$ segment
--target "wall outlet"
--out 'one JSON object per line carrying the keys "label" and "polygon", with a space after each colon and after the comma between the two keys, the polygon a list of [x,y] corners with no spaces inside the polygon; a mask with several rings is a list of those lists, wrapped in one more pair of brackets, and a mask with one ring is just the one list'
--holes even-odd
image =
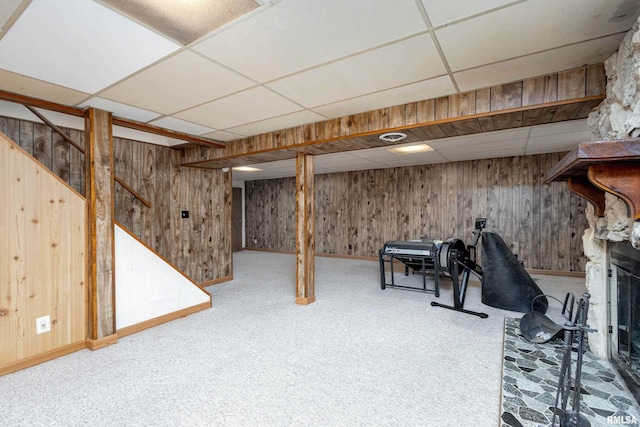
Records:
{"label": "wall outlet", "polygon": [[37,334],[41,334],[43,333],[50,332],[51,328],[50,317],[49,315],[41,317],[40,317],[36,319],[36,330]]}
{"label": "wall outlet", "polygon": [[254,244],[257,244],[257,239],[254,239]]}

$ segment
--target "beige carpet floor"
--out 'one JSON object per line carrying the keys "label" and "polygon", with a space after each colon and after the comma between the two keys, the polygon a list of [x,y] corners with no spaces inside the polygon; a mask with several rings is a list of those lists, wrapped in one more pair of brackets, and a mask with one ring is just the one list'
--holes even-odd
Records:
{"label": "beige carpet floor", "polygon": [[[316,257],[316,302],[306,307],[294,304],[295,259],[292,255],[245,251],[234,254],[234,280],[207,288],[213,298],[213,308],[121,339],[117,344],[94,352],[85,350],[0,378],[0,426],[117,426],[499,426],[504,317],[518,314],[481,305],[479,281],[471,283],[465,308],[487,312],[488,320],[431,306],[434,294],[381,288],[377,262]],[[561,297],[568,291],[583,293],[584,279],[534,275],[543,291]],[[451,304],[451,281],[442,278],[440,302]],[[401,276],[397,280],[420,283],[419,275]]]}

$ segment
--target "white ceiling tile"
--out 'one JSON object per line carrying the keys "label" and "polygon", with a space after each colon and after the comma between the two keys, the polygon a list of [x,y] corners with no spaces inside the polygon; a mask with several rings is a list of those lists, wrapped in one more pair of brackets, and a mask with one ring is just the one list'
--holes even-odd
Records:
{"label": "white ceiling tile", "polygon": [[358,161],[354,161],[350,163],[342,162],[330,162],[325,164],[321,166],[324,170],[328,170],[332,172],[343,172],[357,170],[378,169],[388,167],[385,164],[368,160],[361,159]]}
{"label": "white ceiling tile", "polygon": [[147,69],[103,92],[100,96],[142,108],[154,109],[164,114],[171,114],[238,91],[256,85],[252,81],[195,53],[188,51],[184,51],[161,62]]}
{"label": "white ceiling tile", "polygon": [[[0,40],[0,89],[66,105],[91,105],[137,121],[150,121],[159,126],[224,141],[380,108],[454,94],[454,84],[445,73],[441,58],[436,53],[419,9],[425,8],[450,65],[454,68],[457,86],[464,91],[510,82],[604,61],[615,50],[638,14],[639,0],[450,0],[446,2],[434,0],[278,0],[255,10],[198,41],[193,49],[176,51],[176,45],[95,1],[43,0],[0,0],[0,27],[17,10],[26,12]],[[426,141],[437,151],[399,156],[381,148],[315,156],[315,173],[339,172],[571,150],[580,141],[591,140],[585,120]],[[295,159],[255,165],[265,170],[256,173],[234,172],[234,180],[270,179],[295,175]],[[163,145],[177,145],[184,141],[115,126],[113,135]],[[84,119],[40,109],[43,114],[59,126],[83,129]],[[40,121],[20,106],[0,102],[0,114]]]}
{"label": "white ceiling tile", "polygon": [[356,165],[353,167],[344,168],[335,172],[344,172],[351,171],[366,170],[385,169],[389,168],[389,167],[383,164],[374,164],[372,161],[372,164],[368,164]]}
{"label": "white ceiling tile", "polygon": [[471,153],[476,154],[480,153],[506,149],[510,148],[515,150],[521,154],[523,153],[527,142],[526,138],[518,139],[503,141],[489,142],[481,144],[475,143],[472,139],[469,144],[463,145],[455,145],[449,146],[444,144],[434,148],[437,152],[447,157],[453,154],[460,153]]}
{"label": "white ceiling tile", "polygon": [[282,0],[262,11],[195,45],[194,49],[259,81],[264,82],[380,45],[427,30],[414,0],[323,0]]}
{"label": "white ceiling tile", "polygon": [[[39,108],[34,108],[49,121],[59,127],[64,128],[69,128],[73,129],[84,130],[84,118],[56,112]],[[39,123],[45,123],[38,117],[21,104],[0,100],[0,116],[7,117],[34,122]]]}
{"label": "white ceiling tile", "polygon": [[253,0],[99,0],[100,2],[172,39],[183,45],[187,45],[230,23],[240,18],[258,7],[258,3]]}
{"label": "white ceiling tile", "polygon": [[323,173],[337,173],[350,171],[363,170],[376,169],[380,169],[386,166],[379,164],[368,163],[363,165],[354,165],[353,167],[349,167],[342,165],[337,166],[333,167],[329,166],[330,167],[323,167]]}
{"label": "white ceiling tile", "polygon": [[447,73],[430,36],[424,34],[322,66],[269,83],[269,87],[308,108],[331,103],[358,96],[435,77]]}
{"label": "white ceiling tile", "polygon": [[447,23],[465,18],[515,2],[512,0],[459,0],[437,1],[421,0],[426,11],[433,26],[437,27]]}
{"label": "white ceiling tile", "polygon": [[0,116],[13,118],[35,122],[42,123],[42,121],[35,115],[24,106],[22,104],[0,100]]}
{"label": "white ceiling tile", "polygon": [[330,169],[315,167],[314,166],[315,173],[316,175],[332,173],[333,171]]}
{"label": "white ceiling tile", "polygon": [[164,128],[195,135],[201,135],[211,133],[215,131],[214,129],[193,123],[182,120],[172,117],[166,117],[150,122],[150,124]]}
{"label": "white ceiling tile", "polygon": [[[271,179],[288,177],[292,177],[296,175],[295,159],[291,159],[289,160],[285,160],[260,164],[246,165],[248,166],[263,169],[259,171],[243,171],[233,170],[233,180],[248,181],[267,179]],[[270,163],[274,163],[277,165],[270,168]]]}
{"label": "white ceiling tile", "polygon": [[293,168],[288,168],[280,170],[272,171],[267,171],[266,174],[269,178],[273,179],[283,177],[292,177],[296,176],[295,167],[291,167]]}
{"label": "white ceiling tile", "polygon": [[547,135],[529,138],[527,145],[527,148],[537,146],[551,146],[559,144],[572,144],[576,145],[581,142],[590,141],[591,133],[587,130],[582,132],[573,132]]}
{"label": "white ceiling tile", "polygon": [[[517,3],[508,7],[436,30],[436,35],[452,70],[457,71],[558,47],[611,34],[626,31],[637,16],[637,5],[626,6],[636,15],[630,14],[622,19],[615,18],[620,12],[620,3],[616,1],[588,0],[537,0]],[[469,49],[469,43],[472,39],[474,48]]]}
{"label": "white ceiling tile", "polygon": [[524,155],[524,149],[517,147],[506,147],[504,148],[498,148],[490,150],[481,150],[477,152],[472,152],[465,150],[447,153],[442,155],[449,161],[458,161],[473,160],[489,158],[495,158]]}
{"label": "white ceiling tile", "polygon": [[248,136],[289,128],[304,124],[326,120],[325,117],[311,111],[305,110],[277,117],[272,118],[227,129],[228,131]]}
{"label": "white ceiling tile", "polygon": [[579,142],[568,142],[566,141],[553,144],[544,144],[546,145],[539,144],[527,146],[525,154],[530,155],[557,152],[571,151],[573,149],[577,146]]}
{"label": "white ceiling tile", "polygon": [[61,113],[54,111],[36,108],[40,113],[42,115],[48,120],[59,127],[75,129],[84,131],[85,127],[85,122],[84,117],[80,117],[72,115]]}
{"label": "white ceiling tile", "polygon": [[295,159],[289,159],[285,160],[281,160],[255,165],[253,166],[262,169],[266,171],[283,170],[295,170],[296,162],[295,164]]}
{"label": "white ceiling tile", "polygon": [[185,141],[160,135],[150,133],[136,130],[136,129],[127,128],[119,126],[113,126],[113,136],[136,141],[141,141],[164,146],[183,145]]}
{"label": "white ceiling tile", "polygon": [[96,108],[111,112],[116,116],[142,122],[147,122],[155,118],[160,116],[160,114],[156,112],[150,111],[124,104],[98,97],[92,97],[92,98],[78,105],[78,107],[85,108],[90,106]]}
{"label": "white ceiling tile", "polygon": [[0,4],[0,33],[4,29],[5,25],[16,11],[22,2],[22,0],[3,0]]}
{"label": "white ceiling tile", "polygon": [[[358,150],[351,153],[356,156],[365,159],[384,162],[384,159],[388,158],[393,154],[388,151],[387,146],[382,148],[377,148]],[[399,145],[395,145],[392,147],[396,147]]]}
{"label": "white ceiling tile", "polygon": [[19,74],[0,69],[0,89],[15,93],[40,99],[65,105],[74,105],[90,96],[86,93],[82,92],[39,80]]}
{"label": "white ceiling tile", "polygon": [[520,145],[524,148],[529,132],[528,128],[518,128],[506,130],[484,133],[446,138],[426,141],[427,144],[438,150],[473,146],[474,145],[482,145],[498,143],[503,144],[507,144],[513,141],[520,141]]}
{"label": "white ceiling tile", "polygon": [[320,155],[314,157],[314,161],[315,165],[322,167],[334,169],[340,166],[354,165],[371,164],[370,160],[361,158],[349,153],[335,153],[332,155]]}
{"label": "white ceiling tile", "polygon": [[218,131],[214,132],[202,135],[202,136],[216,140],[226,142],[234,140],[243,138],[245,136],[223,131]]}
{"label": "white ceiling tile", "polygon": [[248,182],[256,180],[260,180],[262,178],[256,178],[252,177],[249,173],[242,172],[232,171],[232,178],[233,182]]}
{"label": "white ceiling tile", "polygon": [[574,120],[556,123],[535,126],[531,128],[531,137],[535,137],[549,135],[555,135],[557,134],[590,132],[590,130],[586,118],[581,120]]}
{"label": "white ceiling tile", "polygon": [[117,13],[93,1],[72,2],[61,0],[33,1],[20,18],[10,29],[0,43],[0,68],[88,93],[93,93],[146,66],[177,49],[178,45]]}
{"label": "white ceiling tile", "polygon": [[454,73],[454,78],[462,92],[515,81],[579,67],[585,64],[594,64],[601,63],[617,50],[624,34],[618,34],[534,54]]}
{"label": "white ceiling tile", "polygon": [[433,151],[428,152],[397,155],[392,153],[386,160],[380,162],[390,166],[396,167],[405,166],[409,166],[423,164],[429,164],[445,162],[446,160],[440,153]]}
{"label": "white ceiling tile", "polygon": [[316,159],[321,158],[324,160],[327,160],[333,158],[344,158],[344,156],[350,156],[355,155],[358,153],[367,150],[353,150],[355,151],[340,152],[332,153],[317,155],[315,157]]}
{"label": "white ceiling tile", "polygon": [[182,112],[174,115],[177,117],[217,129],[227,129],[244,124],[290,113],[301,110],[300,106],[265,88],[259,86],[220,99]]}
{"label": "white ceiling tile", "polygon": [[347,115],[380,108],[448,95],[454,93],[455,89],[448,75],[435,78],[423,81],[396,88],[383,91],[335,103],[313,108],[314,111],[329,118],[335,118]]}

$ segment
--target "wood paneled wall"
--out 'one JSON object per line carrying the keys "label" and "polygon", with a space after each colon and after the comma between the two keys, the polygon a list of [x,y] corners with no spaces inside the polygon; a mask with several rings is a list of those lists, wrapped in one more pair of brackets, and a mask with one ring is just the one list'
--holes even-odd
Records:
{"label": "wood paneled wall", "polygon": [[[528,268],[561,271],[583,272],[586,260],[582,248],[582,234],[588,225],[584,213],[586,202],[573,194],[561,183],[545,184],[546,172],[561,159],[564,153],[549,154],[350,172],[319,175],[315,177],[316,253],[364,256],[376,256],[385,241],[415,239],[424,236],[439,238],[458,237],[470,243],[475,217],[487,217],[487,231],[497,231]],[[295,203],[295,178],[245,182],[247,246],[274,250],[295,251],[294,215]]]}
{"label": "wood paneled wall", "polygon": [[[245,224],[246,246],[251,247],[294,252],[296,247],[295,224],[296,191],[295,178],[282,178],[278,179],[245,182]],[[317,238],[322,239],[320,235],[316,234]],[[316,193],[316,203],[318,200]],[[320,250],[316,246],[316,251]]]}
{"label": "wood paneled wall", "polygon": [[[116,182],[116,220],[153,249],[176,265],[179,269],[196,282],[204,283],[232,275],[230,218],[231,214],[231,176],[219,170],[203,170],[179,167],[184,158],[200,159],[203,148],[190,148],[183,151],[141,142],[115,138],[114,143],[116,176],[151,204],[149,208]],[[189,218],[181,218],[182,211],[189,211]]]}
{"label": "wood paneled wall", "polygon": [[[172,202],[175,209],[172,218],[174,222],[180,222],[180,227],[172,227],[175,242],[179,237],[184,268],[196,281],[204,282],[232,276],[232,240],[231,233],[232,199],[232,173],[219,170],[201,170],[181,167],[182,161],[195,161],[205,159],[210,151],[207,147],[192,147],[183,151],[172,151],[172,169],[174,173],[171,183],[171,193],[179,197],[179,204]],[[191,211],[189,220],[180,219],[179,209]],[[177,183],[178,179],[180,188],[176,188]]]}
{"label": "wood paneled wall", "polygon": [[[20,361],[38,361],[42,354],[58,355],[85,347],[87,304],[85,245],[85,199],[68,186],[4,136],[0,134],[0,199],[4,202],[0,215],[0,234],[3,240],[0,247],[0,375],[16,369],[9,367]],[[36,334],[36,318],[50,316],[51,332]]]}
{"label": "wood paneled wall", "polygon": [[[35,157],[42,165],[46,167],[81,194],[85,195],[85,183],[84,154],[70,144],[45,124],[10,118],[0,116],[0,132],[4,133],[8,138],[16,143],[29,154]],[[80,146],[84,147],[84,132],[80,130],[60,128]]]}
{"label": "wood paneled wall", "polygon": [[[179,166],[186,161],[197,161],[208,157],[212,151],[202,146],[177,150],[156,145],[118,138],[114,138],[115,175],[150,203],[151,207],[147,207],[119,184],[115,182],[115,218],[144,242],[179,268],[193,280],[199,283],[205,283],[232,276],[230,228],[231,202],[231,174],[216,170],[198,170]],[[81,194],[85,193],[84,155],[45,125],[18,119],[0,117],[0,130]],[[80,145],[84,146],[84,131],[70,129],[62,129]],[[187,210],[191,213],[188,219],[181,219],[181,210]]]}

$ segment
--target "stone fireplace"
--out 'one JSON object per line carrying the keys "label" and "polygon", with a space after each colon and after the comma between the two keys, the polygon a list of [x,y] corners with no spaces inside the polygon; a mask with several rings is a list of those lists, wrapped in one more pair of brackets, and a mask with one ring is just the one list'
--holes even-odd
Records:
{"label": "stone fireplace", "polygon": [[[640,401],[640,284],[637,277],[640,272],[640,217],[630,209],[628,201],[607,192],[599,212],[590,205],[586,211],[589,227],[583,235],[584,252],[589,260],[586,266],[586,287],[592,296],[589,317],[591,326],[597,328],[598,332],[589,334],[590,348],[598,357],[610,359],[624,377],[630,378],[629,386],[633,393],[634,374],[639,388],[635,398]],[[637,22],[622,41],[618,51],[605,62],[607,78],[607,98],[589,117],[589,124],[595,141],[612,140],[627,140],[640,137],[640,38],[639,23]],[[640,169],[640,162],[636,159],[630,167]]]}
{"label": "stone fireplace", "polygon": [[605,194],[606,203],[605,216],[600,218],[596,216],[592,207],[587,208],[587,215],[590,227],[586,230],[583,237],[584,251],[589,260],[586,266],[586,286],[591,296],[591,305],[589,315],[591,326],[597,329],[596,333],[589,334],[590,349],[598,356],[604,358],[609,358],[610,345],[609,326],[615,327],[611,322],[612,314],[617,312],[617,304],[618,298],[615,287],[609,277],[609,271],[615,269],[610,266],[610,248],[619,243],[624,243],[629,246],[630,250],[638,251],[640,240],[640,221],[635,221],[627,217],[627,209],[622,200],[610,194]]}

